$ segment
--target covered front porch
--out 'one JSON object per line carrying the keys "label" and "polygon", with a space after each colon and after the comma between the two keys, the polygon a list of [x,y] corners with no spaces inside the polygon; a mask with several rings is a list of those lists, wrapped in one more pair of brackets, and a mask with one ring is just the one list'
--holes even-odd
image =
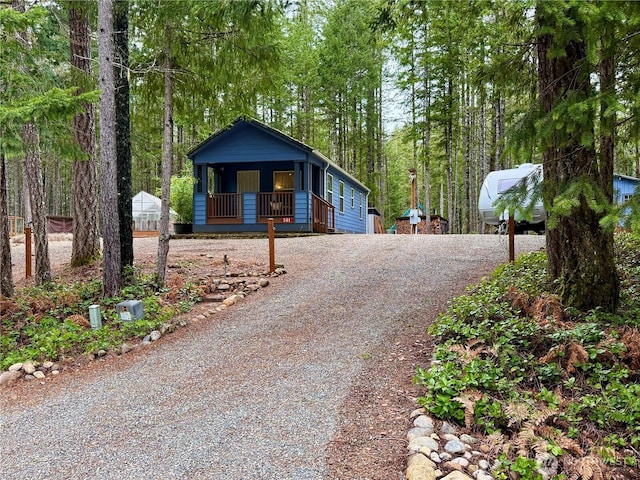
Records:
{"label": "covered front porch", "polygon": [[[310,224],[312,232],[321,233],[327,233],[335,231],[335,207],[316,195],[312,193],[311,198],[312,221],[308,222],[302,213],[307,211],[309,192],[283,192],[274,191],[270,192],[253,192],[209,194],[207,198],[206,213],[206,223],[213,225],[231,225],[266,224],[271,217],[276,224],[291,226],[298,224]],[[296,202],[302,203],[301,208],[296,209]],[[299,212],[298,219],[295,213]]]}
{"label": "covered front porch", "polygon": [[[196,189],[195,202],[203,202],[201,211],[205,213],[203,220],[193,231],[209,232],[266,231],[268,220],[272,218],[280,231],[328,233],[335,231],[335,207],[321,197],[324,188],[323,169],[306,161],[295,162],[243,163],[244,164],[224,163],[210,164],[196,167],[196,176],[200,183]],[[198,195],[199,190],[207,194]]]}

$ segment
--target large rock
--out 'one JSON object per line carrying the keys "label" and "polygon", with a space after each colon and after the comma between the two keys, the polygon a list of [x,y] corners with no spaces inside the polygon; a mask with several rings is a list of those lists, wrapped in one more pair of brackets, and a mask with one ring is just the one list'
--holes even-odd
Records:
{"label": "large rock", "polygon": [[408,457],[407,462],[407,467],[409,467],[420,464],[423,464],[428,466],[435,470],[437,467],[435,463],[426,456],[421,453],[416,453]]}
{"label": "large rock", "polygon": [[435,480],[436,476],[435,471],[430,465],[420,463],[415,465],[409,466],[406,471],[405,474],[407,480]]}
{"label": "large rock", "polygon": [[444,434],[456,434],[457,432],[456,428],[452,425],[446,421],[442,424],[441,428],[441,432]]}
{"label": "large rock", "polygon": [[415,427],[411,429],[410,429],[408,433],[407,434],[407,438],[409,442],[416,438],[421,437],[429,437],[433,432],[433,430],[428,428],[420,427]]}
{"label": "large rock", "polygon": [[444,449],[448,452],[452,454],[463,453],[466,449],[466,445],[462,442],[460,440],[454,439],[455,440],[450,440],[445,444]]}
{"label": "large rock", "polygon": [[21,378],[22,374],[20,371],[6,371],[1,373],[0,374],[0,385],[9,385]]}
{"label": "large rock", "polygon": [[231,295],[223,301],[223,305],[224,304],[227,306],[231,306],[235,304],[239,299],[239,296],[237,295]]}
{"label": "large rock", "polygon": [[11,372],[16,372],[21,370],[23,365],[23,363],[19,362],[21,363],[17,363],[10,366],[8,370]]}
{"label": "large rock", "polygon": [[36,370],[36,368],[33,362],[29,361],[24,363],[23,362],[22,369],[25,373],[29,375],[34,373]]}
{"label": "large rock", "polygon": [[411,440],[407,448],[411,452],[416,452],[420,450],[420,448],[425,447],[425,446],[434,451],[437,451],[439,447],[438,442],[433,439],[429,437],[418,437]]}
{"label": "large rock", "polygon": [[419,416],[415,418],[413,422],[414,426],[419,427],[431,429],[431,430],[433,434],[434,427],[434,423],[432,419],[428,416],[426,415],[419,415]]}

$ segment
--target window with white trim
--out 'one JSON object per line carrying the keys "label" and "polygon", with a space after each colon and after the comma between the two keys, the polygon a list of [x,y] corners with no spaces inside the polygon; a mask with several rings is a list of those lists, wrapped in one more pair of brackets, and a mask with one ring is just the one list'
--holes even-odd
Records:
{"label": "window with white trim", "polygon": [[355,207],[355,192],[354,188],[351,188],[350,192],[351,194],[351,208],[354,209]]}
{"label": "window with white trim", "polygon": [[344,197],[345,191],[344,181],[339,181],[339,209],[340,213],[344,213],[345,209]]}
{"label": "window with white trim", "polygon": [[363,219],[363,208],[364,210],[363,194],[361,193],[359,194],[360,200],[360,207],[359,205],[360,210],[359,211],[360,215],[360,219]]}
{"label": "window with white trim", "polygon": [[327,192],[326,199],[329,204],[333,204],[333,175],[329,174],[327,174]]}

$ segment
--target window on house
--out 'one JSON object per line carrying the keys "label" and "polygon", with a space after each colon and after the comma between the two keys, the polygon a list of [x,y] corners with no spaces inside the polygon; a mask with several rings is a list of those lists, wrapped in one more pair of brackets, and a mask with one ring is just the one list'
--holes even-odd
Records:
{"label": "window on house", "polygon": [[355,207],[355,192],[354,188],[351,188],[350,193],[351,191],[351,208],[354,209]]}
{"label": "window on house", "polygon": [[287,191],[294,190],[295,180],[294,171],[274,171],[274,191]]}
{"label": "window on house", "polygon": [[329,173],[327,176],[327,192],[326,199],[328,203],[333,204],[333,176]]}
{"label": "window on house", "polygon": [[359,209],[360,219],[363,219],[363,210],[364,208],[363,195],[361,192],[359,195],[360,200],[360,204]]}
{"label": "window on house", "polygon": [[339,203],[340,201],[339,209],[340,213],[344,213],[345,209],[344,196],[344,189],[345,191],[344,182],[340,180],[339,185]]}

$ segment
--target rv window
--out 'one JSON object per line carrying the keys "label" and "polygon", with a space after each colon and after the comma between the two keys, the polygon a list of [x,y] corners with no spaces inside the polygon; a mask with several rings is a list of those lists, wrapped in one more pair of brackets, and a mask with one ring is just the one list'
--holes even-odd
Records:
{"label": "rv window", "polygon": [[500,194],[504,193],[519,182],[522,179],[518,178],[514,178],[510,179],[503,179],[499,180],[498,185],[498,194]]}

